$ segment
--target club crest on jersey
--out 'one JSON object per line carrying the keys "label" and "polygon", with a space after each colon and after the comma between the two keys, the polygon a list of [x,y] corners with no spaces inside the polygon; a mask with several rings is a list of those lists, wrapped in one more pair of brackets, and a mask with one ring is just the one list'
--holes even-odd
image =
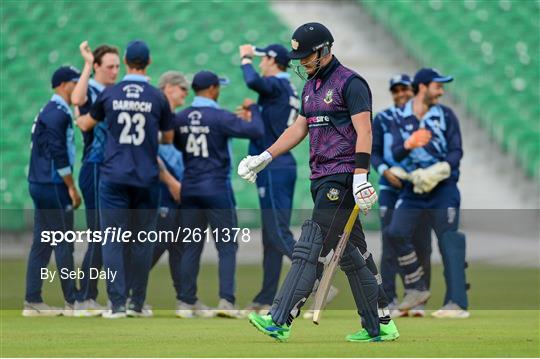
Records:
{"label": "club crest on jersey", "polygon": [[309,98],[309,95],[306,95],[304,99],[304,101],[306,104]]}
{"label": "club crest on jersey", "polygon": [[327,193],[327,198],[331,201],[335,201],[339,199],[339,196],[340,192],[338,189],[334,188],[330,188],[330,189]]}
{"label": "club crest on jersey", "polygon": [[326,93],[326,97],[322,100],[327,104],[329,104],[333,102],[333,97],[332,99],[333,94],[333,90],[331,89]]}
{"label": "club crest on jersey", "polygon": [[413,130],[413,125],[411,124],[407,124],[405,127],[406,130],[410,132],[411,131]]}
{"label": "club crest on jersey", "polygon": [[190,125],[200,125],[200,121],[202,117],[202,115],[200,111],[192,111],[192,112],[188,114],[188,118],[190,121]]}
{"label": "club crest on jersey", "polygon": [[297,40],[293,39],[291,41],[291,46],[293,50],[297,50],[299,46],[299,42]]}
{"label": "club crest on jersey", "polygon": [[140,93],[144,91],[144,89],[142,86],[135,84],[128,84],[121,89],[125,92],[126,92],[126,97],[129,98],[137,98],[137,100],[140,96]]}

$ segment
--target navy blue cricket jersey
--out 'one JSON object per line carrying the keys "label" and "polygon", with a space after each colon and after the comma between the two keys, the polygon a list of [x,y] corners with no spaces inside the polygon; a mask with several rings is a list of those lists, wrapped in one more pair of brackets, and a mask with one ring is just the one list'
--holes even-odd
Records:
{"label": "navy blue cricket jersey", "polygon": [[51,99],[40,111],[36,117],[32,128],[31,145],[31,152],[28,181],[35,183],[63,183],[62,176],[72,173],[75,156],[75,149],[73,127],[73,119],[70,107],[64,99],[55,93]]}
{"label": "navy blue cricket jersey", "polygon": [[380,112],[374,117],[372,125],[372,141],[371,164],[380,175],[379,184],[380,189],[399,191],[397,188],[392,187],[388,181],[383,175],[384,171],[394,166],[399,166],[399,162],[394,159],[392,152],[393,143],[401,141],[401,136],[394,141],[392,130],[391,132],[392,124],[396,117],[395,113],[396,109],[395,105],[388,108]]}
{"label": "navy blue cricket jersey", "polygon": [[[439,104],[431,107],[421,120],[418,119],[413,112],[412,107],[413,100],[411,100],[395,112],[396,120],[392,123],[393,139],[400,139],[393,144],[392,149],[393,155],[395,160],[400,161],[402,166],[409,172],[419,168],[426,168],[438,162],[447,161],[451,168],[451,175],[449,180],[456,181],[459,179],[459,169],[460,161],[463,155],[461,134],[457,117],[449,107]],[[430,142],[424,147],[416,148],[410,151],[404,148],[404,141],[415,131],[420,128],[424,128],[432,132],[432,136]]]}
{"label": "navy blue cricket jersey", "polygon": [[[297,118],[299,107],[299,101],[297,92],[294,86],[290,81],[290,74],[283,72],[271,77],[261,77],[255,70],[251,64],[246,64],[241,66],[246,84],[251,89],[255,91],[259,94],[258,102],[261,112],[265,130],[264,136],[258,139],[250,141],[249,150],[249,155],[258,155],[272,145],[281,135]],[[273,160],[267,168],[271,169],[280,168],[291,168],[296,166],[295,160],[291,152],[287,152]]]}
{"label": "navy blue cricket jersey", "polygon": [[168,102],[160,90],[149,84],[146,76],[127,74],[121,82],[104,90],[98,97],[90,112],[91,117],[98,121],[104,121],[106,125],[106,140],[104,150],[104,161],[100,169],[101,173],[101,179],[106,182],[142,187],[146,187],[158,182],[159,178],[159,169],[157,161],[158,149],[158,132],[172,129],[172,114]]}
{"label": "navy blue cricket jersey", "polygon": [[258,106],[254,104],[250,107],[252,114],[252,120],[248,122],[238,117],[233,113],[219,108],[218,104],[210,99],[196,96],[191,106],[178,113],[175,119],[175,128],[174,145],[183,153],[184,165],[184,176],[182,184],[182,194],[197,195],[205,195],[223,192],[230,184],[231,162],[231,155],[230,142],[232,138],[245,138],[254,139],[259,138],[263,135],[264,129]]}
{"label": "navy blue cricket jersey", "polygon": [[[103,160],[103,154],[106,136],[105,123],[101,122],[89,131],[82,131],[83,143],[83,154],[82,161],[85,162],[101,163]],[[105,89],[105,86],[93,79],[90,79],[88,84],[87,97],[87,101],[81,106],[79,108],[80,115],[84,115],[90,112],[92,106],[101,92]]]}

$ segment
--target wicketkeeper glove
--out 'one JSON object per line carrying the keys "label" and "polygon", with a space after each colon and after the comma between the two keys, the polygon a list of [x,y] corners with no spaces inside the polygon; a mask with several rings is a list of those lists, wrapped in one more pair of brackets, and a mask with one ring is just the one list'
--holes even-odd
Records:
{"label": "wicketkeeper glove", "polygon": [[243,159],[239,164],[237,172],[240,177],[247,181],[251,183],[255,183],[257,177],[257,173],[264,169],[272,160],[271,154],[267,151],[266,151],[257,156],[248,156]]}
{"label": "wicketkeeper glove", "polygon": [[410,180],[414,185],[414,192],[420,194],[424,193],[428,193],[436,187],[438,183],[449,177],[451,173],[451,168],[448,162],[439,162],[424,169],[418,169],[410,173]]}
{"label": "wicketkeeper glove", "polygon": [[377,201],[378,197],[374,188],[371,183],[367,181],[367,174],[363,173],[361,174],[354,174],[353,179],[353,185],[352,187],[355,201],[362,213],[367,214],[368,212]]}
{"label": "wicketkeeper glove", "polygon": [[397,177],[402,180],[410,181],[410,174],[401,167],[397,166],[394,166],[390,168],[389,171]]}

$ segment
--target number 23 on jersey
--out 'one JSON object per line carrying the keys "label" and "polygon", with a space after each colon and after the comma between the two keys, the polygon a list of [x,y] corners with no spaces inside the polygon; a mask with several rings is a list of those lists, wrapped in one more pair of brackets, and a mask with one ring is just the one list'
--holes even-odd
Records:
{"label": "number 23 on jersey", "polygon": [[[144,115],[140,113],[136,113],[132,116],[127,112],[120,112],[117,118],[117,122],[123,126],[119,139],[119,144],[132,144],[136,146],[140,145],[144,142],[145,136],[145,127],[146,119]],[[134,126],[134,133],[131,133],[131,127]]]}

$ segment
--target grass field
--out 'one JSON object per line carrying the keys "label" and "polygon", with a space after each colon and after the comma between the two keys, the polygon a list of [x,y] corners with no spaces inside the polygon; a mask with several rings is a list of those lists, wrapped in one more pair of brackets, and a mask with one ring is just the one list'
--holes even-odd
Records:
{"label": "grass field", "polygon": [[[173,316],[175,298],[166,266],[158,266],[151,274],[148,302],[157,308],[155,319],[127,319],[108,321],[98,318],[23,318],[20,311],[24,290],[24,262],[3,260],[0,267],[2,309],[0,320],[0,356],[21,357],[37,356],[57,357],[253,357],[512,357],[540,357],[539,340],[539,272],[537,268],[508,268],[477,264],[469,268],[469,279],[472,284],[470,295],[472,314],[469,320],[438,320],[430,318],[419,319],[405,318],[396,320],[402,336],[397,342],[366,344],[348,343],[343,340],[344,336],[359,329],[359,320],[353,308],[345,277],[340,272],[336,277],[336,284],[341,290],[341,294],[325,313],[321,325],[316,326],[303,319],[296,319],[290,343],[276,343],[255,331],[246,320],[210,319],[180,320]],[[258,288],[260,280],[260,269],[255,266],[241,266],[238,270],[238,303],[245,305]],[[202,268],[199,283],[200,297],[209,304],[216,305],[217,287],[216,266],[206,264]],[[433,275],[433,298],[430,303],[430,308],[436,308],[442,299],[441,267],[436,266]],[[62,302],[58,283],[45,285],[44,294],[46,301],[59,306]]]}

